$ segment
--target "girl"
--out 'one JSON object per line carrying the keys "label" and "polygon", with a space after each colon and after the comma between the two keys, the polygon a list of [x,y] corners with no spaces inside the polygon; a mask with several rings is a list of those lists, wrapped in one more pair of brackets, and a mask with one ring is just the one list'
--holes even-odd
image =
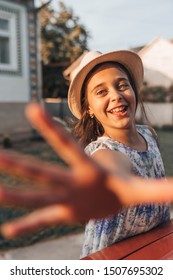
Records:
{"label": "girl", "polygon": [[148,230],[169,219],[170,213],[169,205],[164,202],[173,201],[173,179],[165,180],[163,164],[157,144],[149,127],[135,125],[135,115],[139,99],[139,93],[143,80],[143,68],[141,60],[135,53],[128,51],[118,51],[104,54],[96,52],[88,52],[73,75],[68,95],[69,106],[75,117],[79,119],[74,129],[74,134],[85,148],[85,152],[62,128],[54,124],[43,108],[38,104],[30,104],[26,110],[26,115],[32,124],[69,166],[68,168],[47,165],[36,161],[30,161],[3,151],[0,154],[0,169],[4,172],[26,178],[38,185],[38,190],[16,191],[0,188],[0,204],[10,204],[28,207],[34,207],[41,208],[29,214],[2,226],[1,231],[7,238],[15,237],[23,233],[40,229],[41,227],[65,222],[89,221],[86,228],[82,257],[113,243],[128,237]]}
{"label": "girl", "polygon": [[[74,133],[83,145],[87,145],[85,149],[86,153],[92,157],[107,169],[123,176],[129,176],[131,173],[146,178],[162,178],[165,176],[163,164],[157,144],[150,128],[145,126],[136,125],[135,120],[135,115],[139,99],[139,91],[142,85],[143,77],[143,70],[142,63],[139,57],[134,53],[126,51],[119,51],[102,55],[96,52],[91,52],[87,54],[79,67],[80,69],[72,82],[69,92],[69,103],[72,113],[80,119],[75,128]],[[119,213],[100,220],[90,220],[86,226],[84,243],[81,257],[84,257],[111,244],[128,237],[147,231],[170,218],[170,212],[169,205],[165,204],[156,204],[151,203],[144,205],[139,205],[123,209]]]}

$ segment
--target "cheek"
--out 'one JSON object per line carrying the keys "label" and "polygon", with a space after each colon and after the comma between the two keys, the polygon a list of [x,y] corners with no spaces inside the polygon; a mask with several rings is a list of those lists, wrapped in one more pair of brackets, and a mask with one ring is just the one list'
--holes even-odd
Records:
{"label": "cheek", "polygon": [[132,97],[132,101],[134,105],[135,109],[136,107],[136,98],[134,94]]}
{"label": "cheek", "polygon": [[130,95],[127,95],[128,100],[132,107],[133,106],[136,110],[136,104],[137,106],[136,101],[136,97],[134,92],[132,91],[128,94]]}
{"label": "cheek", "polygon": [[94,109],[92,110],[97,110],[99,108],[103,107],[104,104],[102,99],[101,101],[101,98],[96,98],[93,96],[88,96],[88,104],[89,108]]}
{"label": "cheek", "polygon": [[90,99],[87,95],[86,105],[88,106],[86,106],[88,110],[92,109],[92,104],[91,97]]}
{"label": "cheek", "polygon": [[136,96],[137,95],[133,94],[133,100],[135,111],[136,113],[137,103]]}
{"label": "cheek", "polygon": [[87,92],[85,94],[85,106],[88,112],[89,111],[90,111],[92,101],[91,103],[91,99]]}
{"label": "cheek", "polygon": [[93,103],[89,105],[89,109],[90,113],[95,115],[96,119],[100,122],[102,122],[105,116],[106,109],[105,108],[104,104],[101,102],[95,102],[95,99]]}

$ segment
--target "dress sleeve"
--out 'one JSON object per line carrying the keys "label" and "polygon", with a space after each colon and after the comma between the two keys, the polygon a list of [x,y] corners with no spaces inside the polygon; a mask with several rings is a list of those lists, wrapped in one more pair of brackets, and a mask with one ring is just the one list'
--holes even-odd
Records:
{"label": "dress sleeve", "polygon": [[91,155],[97,151],[100,150],[106,149],[115,150],[115,146],[114,148],[112,144],[111,146],[111,142],[110,144],[108,140],[106,141],[96,141],[92,142],[88,145],[86,146],[85,151],[88,155]]}
{"label": "dress sleeve", "polygon": [[159,146],[158,136],[157,133],[154,128],[151,127],[146,125],[145,127],[146,127],[150,134],[154,139],[156,141],[158,148]]}

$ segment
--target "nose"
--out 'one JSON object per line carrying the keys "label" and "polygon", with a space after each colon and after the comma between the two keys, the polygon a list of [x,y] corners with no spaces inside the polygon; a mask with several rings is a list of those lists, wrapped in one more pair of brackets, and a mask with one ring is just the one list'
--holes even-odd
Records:
{"label": "nose", "polygon": [[113,103],[113,101],[118,101],[122,99],[122,95],[121,94],[116,88],[112,88],[110,91],[110,99]]}

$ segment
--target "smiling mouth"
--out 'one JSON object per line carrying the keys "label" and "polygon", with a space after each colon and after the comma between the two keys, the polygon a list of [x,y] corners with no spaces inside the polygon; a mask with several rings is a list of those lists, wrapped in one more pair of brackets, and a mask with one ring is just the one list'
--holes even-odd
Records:
{"label": "smiling mouth", "polygon": [[128,106],[123,105],[121,106],[120,106],[109,111],[111,113],[123,113],[127,111]]}

